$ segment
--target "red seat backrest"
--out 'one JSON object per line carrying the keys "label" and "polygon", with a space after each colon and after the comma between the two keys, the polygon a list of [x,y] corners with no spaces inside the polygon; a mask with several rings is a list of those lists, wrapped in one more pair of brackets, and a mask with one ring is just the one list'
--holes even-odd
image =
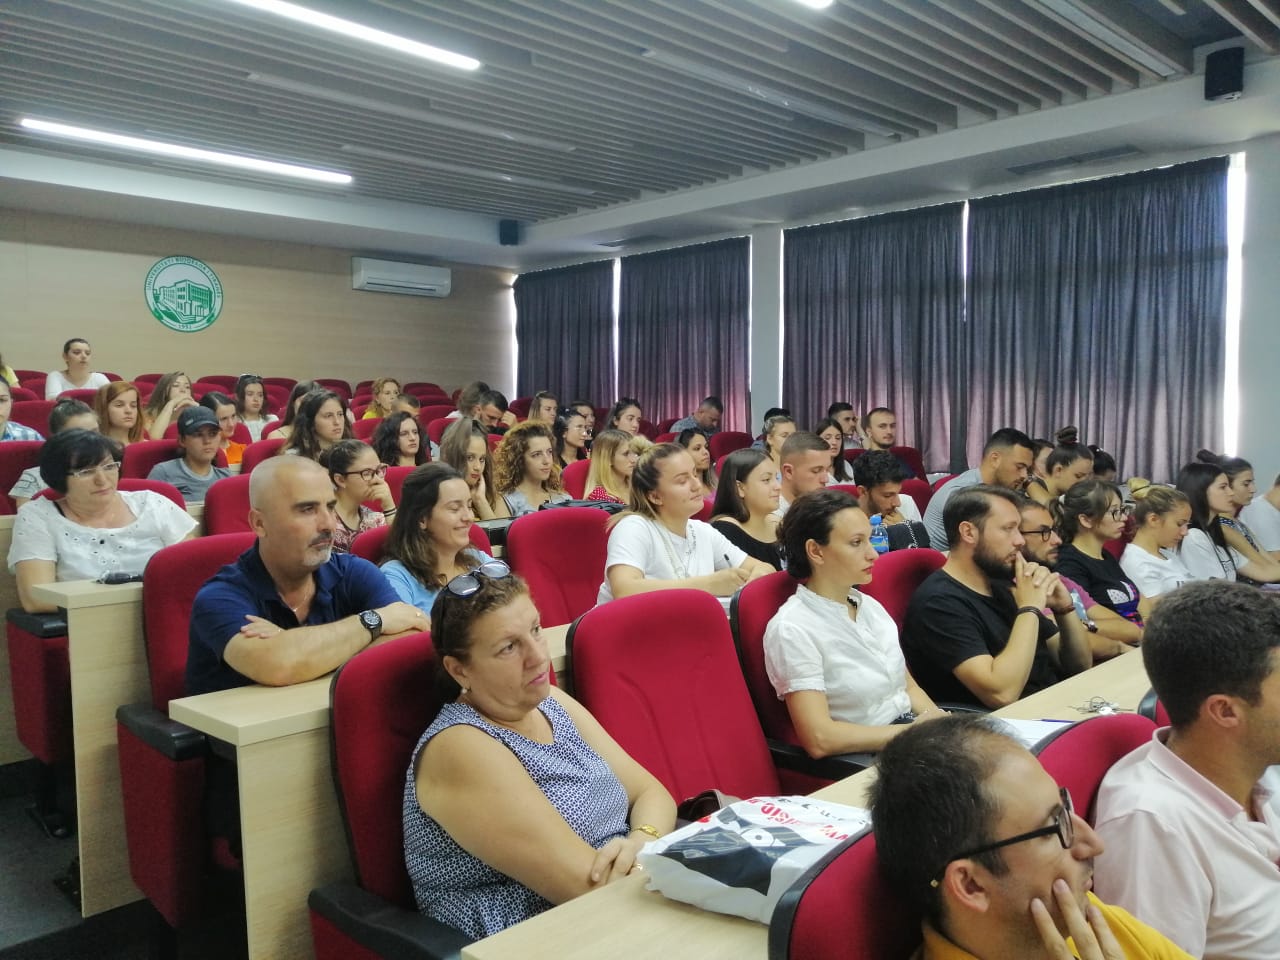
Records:
{"label": "red seat backrest", "polygon": [[508,408],[510,412],[520,419],[525,419],[528,417],[532,402],[532,397],[519,397],[510,401]]}
{"label": "red seat backrest", "polygon": [[14,401],[34,401],[42,399],[42,395],[37,393],[33,390],[20,386],[11,386],[10,389],[11,396]]}
{"label": "red seat backrest", "polygon": [[357,438],[368,442],[383,420],[380,418],[361,418],[356,420],[352,427],[353,434]]}
{"label": "red seat backrest", "polygon": [[[146,479],[151,471],[157,464],[181,455],[181,450],[174,439],[140,441],[125,446],[120,477]],[[214,462],[216,466],[227,467],[226,454],[219,449]]]}
{"label": "red seat backrest", "polygon": [[[241,475],[246,476],[252,472],[253,468],[266,459],[277,454],[286,441],[282,438],[271,438],[257,441],[248,445],[242,454],[241,465]],[[265,430],[273,429],[274,425],[268,425]]]}
{"label": "red seat backrest", "polygon": [[37,431],[43,436],[47,434],[49,417],[56,402],[55,400],[15,400],[12,404],[9,419],[14,422],[28,427]]}
{"label": "red seat backrest", "polygon": [[145,373],[132,378],[132,382],[136,385],[149,384],[153,385],[166,375],[162,373]]}
{"label": "red seat backrest", "polygon": [[587,492],[585,488],[586,481],[590,466],[590,459],[574,461],[565,467],[561,474],[561,481],[564,488],[574,499],[580,500],[584,499]]}
{"label": "red seat backrest", "polygon": [[1077,812],[1092,824],[1094,818],[1094,805],[1101,781],[1112,765],[1136,748],[1150,741],[1157,726],[1151,719],[1135,714],[1116,714],[1091,717],[1065,727],[1037,745],[1033,750],[1044,768],[1060,786],[1068,789]]}
{"label": "red seat backrest", "polygon": [[[386,544],[392,525],[388,524],[359,533],[351,544],[350,553],[379,565],[386,556]],[[473,524],[468,531],[472,547],[492,556],[492,546],[485,531],[480,526]]]}
{"label": "red seat backrest", "polygon": [[41,451],[44,445],[43,441],[7,441],[0,444],[0,515],[13,515],[16,511],[16,506],[9,493],[23,472],[38,465]]}
{"label": "red seat backrest", "polygon": [[932,489],[926,479],[917,478],[904,479],[901,489],[901,493],[911,497],[922,515],[926,509],[933,493]]}
{"label": "red seat backrest", "polygon": [[641,418],[639,425],[639,433],[651,440],[655,440],[658,434],[658,432],[655,424],[647,419]]}
{"label": "red seat backrest", "polygon": [[230,396],[234,397],[234,391],[239,378],[233,375],[207,375],[200,378],[199,382],[216,386],[219,391],[226,393]]}
{"label": "red seat backrest", "polygon": [[677,438],[677,434],[666,432],[660,432],[654,439],[655,444],[676,442]]}
{"label": "red seat backrest", "polygon": [[889,447],[889,452],[895,455],[900,460],[910,466],[916,477],[927,480],[927,475],[920,452],[913,446],[899,445]]}
{"label": "red seat backrest", "polygon": [[[434,421],[446,418],[456,409],[454,404],[426,404],[421,407],[418,414],[418,418],[419,422],[429,424]],[[448,422],[452,423],[452,419]]]}
{"label": "red seat backrest", "polygon": [[206,535],[250,532],[249,514],[249,477],[243,474],[220,479],[210,486],[205,496],[203,518]]}
{"label": "red seat backrest", "polygon": [[185,510],[186,506],[185,499],[179,490],[173,485],[164,481],[138,478],[121,477],[118,482],[118,489],[124,491],[133,491],[146,490],[163,495]]}
{"label": "red seat backrest", "polygon": [[265,407],[266,411],[282,417],[290,395],[290,389],[264,382]]}
{"label": "red seat backrest", "polygon": [[709,448],[712,458],[718,461],[723,457],[737,450],[751,447],[753,439],[750,434],[738,431],[721,431],[710,437]]}
{"label": "red seat backrest", "polygon": [[528,581],[531,594],[544,626],[567,624],[594,606],[604,573],[608,538],[605,527],[609,516],[603,510],[587,507],[565,507],[531,513],[514,521],[507,531],[506,559],[511,567]]}
{"label": "red seat backrest", "polygon": [[408,476],[417,468],[413,466],[390,466],[387,471],[385,479],[395,504],[399,505],[401,500],[403,484]]}
{"label": "red seat backrest", "polygon": [[441,417],[427,422],[427,434],[432,443],[439,445],[445,431],[456,422],[456,418],[452,419]]}
{"label": "red seat backrest", "polygon": [[763,638],[769,622],[779,609],[797,590],[800,582],[782,570],[745,584],[733,598],[730,613],[730,623],[745,680],[765,735],[770,738],[799,746],[799,742],[786,703],[778,698],[766,671]]}
{"label": "red seat backrest", "polygon": [[782,895],[771,918],[768,939],[768,960],[808,960],[837,957],[841,960],[908,960],[922,940],[920,922],[908,905],[890,890],[881,875],[873,832],[868,830],[844,843],[830,856],[811,867]]}
{"label": "red seat backrest", "polygon": [[651,773],[679,800],[714,787],[735,796],[778,795],[779,781],[737,659],[723,607],[715,597],[697,590],[663,590],[620,598],[589,610],[569,629],[568,646],[576,696],[633,759]]}
{"label": "red seat backrest", "polygon": [[416,909],[405,865],[402,808],[406,773],[415,745],[441,706],[434,692],[433,650],[429,634],[420,632],[363,650],[341,667],[332,680],[330,700],[332,709],[330,732],[332,769],[357,883],[364,889],[401,908]]}
{"label": "red seat backrest", "polygon": [[316,382],[324,388],[340,395],[348,404],[352,395],[352,389],[350,384],[345,380],[334,378],[317,378]]}
{"label": "red seat backrest", "polygon": [[657,432],[661,435],[666,434],[670,432],[672,425],[682,418],[677,417],[675,418],[668,418],[658,421],[656,425]]}
{"label": "red seat backrest", "polygon": [[948,474],[939,478],[932,483],[932,489],[935,493],[948,482],[956,477],[958,474]]}
{"label": "red seat backrest", "polygon": [[189,640],[191,609],[199,589],[224,566],[231,563],[255,542],[252,534],[238,533],[202,537],[182,542],[158,551],[150,560],[143,574],[143,614],[153,707],[167,714],[169,700],[185,696],[185,673]]}
{"label": "red seat backrest", "polygon": [[864,448],[850,448],[843,451],[843,456],[847,462],[851,463],[865,452],[866,452]]}
{"label": "red seat backrest", "polygon": [[894,620],[900,633],[903,628],[907,610],[912,594],[923,581],[947,561],[941,552],[931,549],[896,550],[882,555],[875,561],[872,580],[858,589],[879,601]]}
{"label": "red seat backrest", "polygon": [[97,388],[75,388],[66,390],[58,394],[58,399],[71,399],[78,400],[92,406],[97,394]]}

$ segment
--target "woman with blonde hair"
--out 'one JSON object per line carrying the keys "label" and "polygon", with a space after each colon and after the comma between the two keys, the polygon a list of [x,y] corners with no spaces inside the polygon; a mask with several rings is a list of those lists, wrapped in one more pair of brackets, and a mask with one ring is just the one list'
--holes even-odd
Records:
{"label": "woman with blonde hair", "polygon": [[773,572],[773,567],[752,558],[710,525],[692,518],[704,508],[703,492],[691,455],[676,443],[657,444],[640,457],[633,473],[628,510],[610,519],[605,575],[596,603],[605,603],[617,597],[664,589],[699,589],[727,600],[746,581]]}
{"label": "woman with blonde hair", "polygon": [[197,404],[192,395],[192,382],[184,372],[174,371],[163,376],[156,382],[142,414],[143,426],[150,439],[163,439],[166,431],[172,422],[176,422],[177,415],[185,408]]}
{"label": "woman with blonde hair", "polygon": [[1126,545],[1120,561],[1123,571],[1146,597],[1154,604],[1161,595],[1195,579],[1182,561],[1178,550],[1189,532],[1192,510],[1188,496],[1181,491],[1170,487],[1156,485],[1145,479],[1134,477],[1127,482],[1135,507],[1136,532],[1131,542]]}
{"label": "woman with blonde hair", "polygon": [[513,518],[537,511],[545,504],[565,501],[571,499],[562,489],[559,470],[553,454],[553,435],[548,425],[535,421],[526,421],[509,428],[495,452],[495,484]]}
{"label": "woman with blonde hair", "polygon": [[505,501],[495,490],[493,464],[485,428],[475,419],[461,416],[443,433],[439,449],[440,461],[447,464],[459,473],[468,484],[474,513],[478,520],[500,519],[511,516]]}
{"label": "woman with blonde hair", "polygon": [[717,490],[718,480],[711,457],[708,438],[705,432],[697,428],[689,428],[680,432],[676,439],[677,443],[686,449],[694,459],[695,467],[699,472],[699,478],[707,494],[712,496]]}
{"label": "woman with blonde hair", "polygon": [[401,385],[395,378],[382,377],[374,380],[371,388],[372,399],[361,419],[374,419],[390,417],[396,411],[396,402],[401,392]]}
{"label": "woman with blonde hair", "polygon": [[639,456],[632,446],[632,436],[621,430],[605,430],[595,438],[591,451],[590,464],[585,484],[588,500],[625,504],[629,502],[631,477]]}
{"label": "woman with blonde hair", "polygon": [[146,439],[140,409],[140,393],[135,384],[127,381],[116,381],[99,388],[94,400],[93,408],[98,420],[98,431],[123,446]]}

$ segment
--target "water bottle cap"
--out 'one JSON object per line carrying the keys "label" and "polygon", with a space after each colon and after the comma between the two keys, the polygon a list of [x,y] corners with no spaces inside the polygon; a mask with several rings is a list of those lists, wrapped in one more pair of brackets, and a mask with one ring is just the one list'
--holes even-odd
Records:
{"label": "water bottle cap", "polygon": [[870,524],[874,526],[882,523],[882,514],[875,514],[870,517]]}

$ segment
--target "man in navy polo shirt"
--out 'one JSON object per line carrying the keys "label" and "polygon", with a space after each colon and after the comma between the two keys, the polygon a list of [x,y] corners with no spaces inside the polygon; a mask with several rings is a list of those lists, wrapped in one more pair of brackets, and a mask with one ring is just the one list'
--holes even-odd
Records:
{"label": "man in navy polo shirt", "polygon": [[223,568],[199,590],[192,611],[186,679],[187,693],[193,695],[257,683],[278,687],[310,680],[332,671],[383,634],[427,629],[429,625],[423,613],[400,601],[377,567],[364,559],[331,551],[335,497],[329,476],[319,464],[301,456],[279,456],[261,463],[250,477],[250,524],[258,539],[236,562]]}

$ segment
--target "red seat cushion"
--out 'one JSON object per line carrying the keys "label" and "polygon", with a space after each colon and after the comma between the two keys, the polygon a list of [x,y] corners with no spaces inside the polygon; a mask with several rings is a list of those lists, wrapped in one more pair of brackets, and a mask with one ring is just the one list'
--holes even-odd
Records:
{"label": "red seat cushion", "polygon": [[594,606],[605,566],[608,539],[605,527],[609,516],[604,511],[587,507],[565,507],[531,513],[516,520],[507,531],[506,558],[512,568],[525,578],[544,626],[567,624]]}

